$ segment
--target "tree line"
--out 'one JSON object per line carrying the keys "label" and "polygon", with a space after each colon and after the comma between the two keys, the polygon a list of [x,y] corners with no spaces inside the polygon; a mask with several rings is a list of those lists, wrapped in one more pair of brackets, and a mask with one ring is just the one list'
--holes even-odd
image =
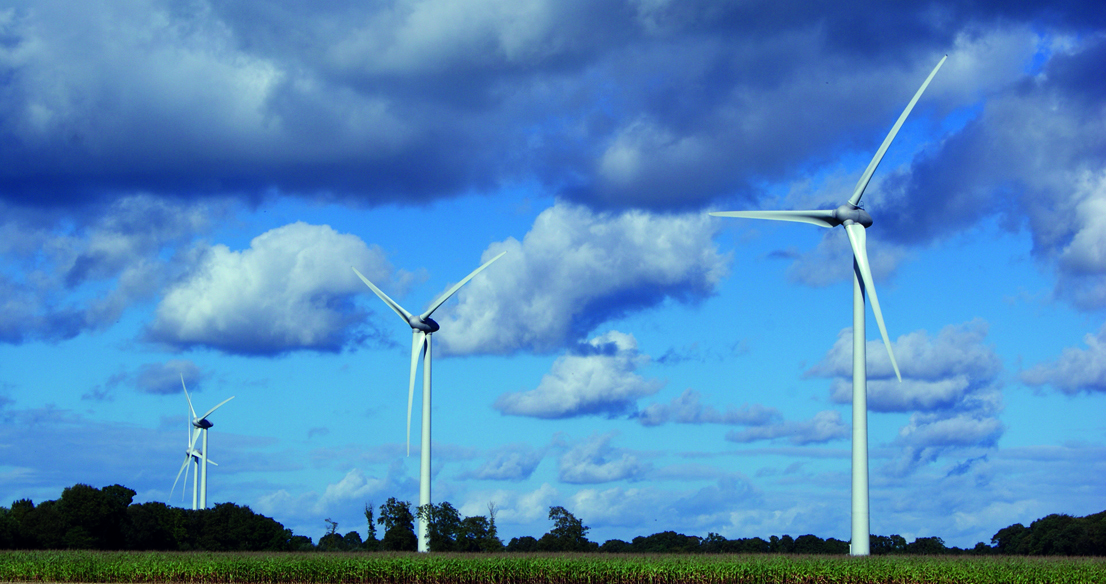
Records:
{"label": "tree line", "polygon": [[37,505],[27,499],[16,500],[9,509],[0,507],[0,549],[76,549],[133,550],[289,551],[313,548],[310,538],[295,535],[275,520],[255,513],[247,507],[224,502],[206,510],[181,509],[158,502],[132,504],[135,491],[118,484],[98,489],[82,483],[65,489],[58,500],[45,501]]}
{"label": "tree line", "polygon": [[[294,534],[274,519],[253,512],[249,507],[224,502],[203,510],[182,509],[157,502],[133,504],[134,491],[118,484],[97,489],[80,483],[65,489],[59,499],[35,504],[27,499],[16,500],[10,508],[0,507],[0,549],[202,550],[215,551],[416,551],[415,520],[424,516],[428,522],[429,549],[434,552],[585,552],[645,554],[684,553],[848,554],[850,543],[833,538],[823,539],[815,535],[759,537],[728,539],[714,532],[702,537],[666,531],[627,540],[612,539],[600,544],[586,538],[590,528],[562,506],[549,507],[548,517],[553,527],[541,537],[520,536],[504,544],[497,534],[495,504],[489,504],[487,516],[465,517],[449,502],[418,507],[391,497],[377,509],[371,504],[365,504],[366,538],[357,531],[340,534],[337,522],[325,518],[327,530],[316,545],[309,537]],[[900,535],[870,535],[870,550],[873,555],[901,554],[1106,555],[1106,511],[1084,517],[1055,514],[1036,520],[1027,527],[1019,523],[998,530],[989,545],[981,542],[967,549],[946,546],[940,537],[920,537],[909,543]]]}

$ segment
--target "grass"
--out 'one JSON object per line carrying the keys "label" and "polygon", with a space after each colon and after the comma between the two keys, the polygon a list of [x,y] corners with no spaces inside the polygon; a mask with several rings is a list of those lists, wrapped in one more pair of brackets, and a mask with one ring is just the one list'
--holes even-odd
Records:
{"label": "grass", "polygon": [[589,583],[777,583],[801,584],[860,583],[911,584],[919,583],[976,584],[995,582],[1014,584],[1055,583],[1106,583],[1106,558],[1058,558],[934,556],[889,556],[862,558],[812,556],[753,555],[466,554],[360,553],[283,553],[31,551],[0,551],[0,582],[163,583],[419,583],[454,584],[543,583],[554,584]]}

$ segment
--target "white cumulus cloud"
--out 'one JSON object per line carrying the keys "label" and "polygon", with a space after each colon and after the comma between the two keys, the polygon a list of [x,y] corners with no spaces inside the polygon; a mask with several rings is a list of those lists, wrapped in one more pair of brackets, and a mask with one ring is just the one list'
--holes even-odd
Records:
{"label": "white cumulus cloud", "polygon": [[826,410],[817,413],[812,419],[804,421],[786,421],[747,428],[739,431],[733,430],[725,435],[726,440],[741,443],[773,439],[782,440],[798,445],[821,443],[847,438],[851,435],[851,429],[843,421],[839,412],[832,410]]}
{"label": "white cumulus cloud", "polygon": [[651,404],[637,414],[638,422],[645,426],[654,426],[668,423],[701,424],[707,423],[716,424],[758,426],[781,420],[781,415],[778,410],[758,404],[743,404],[739,409],[729,405],[723,413],[712,406],[700,404],[700,393],[688,388],[679,396],[666,403]]}
{"label": "white cumulus cloud", "polygon": [[237,354],[275,354],[296,349],[337,350],[351,340],[351,328],[362,316],[352,300],[354,294],[363,292],[364,286],[349,267],[355,266],[368,277],[378,282],[388,280],[392,271],[381,250],[367,245],[356,236],[338,233],[328,226],[298,222],[271,230],[253,239],[248,250],[234,251],[222,245],[211,246],[188,276],[166,291],[148,331],[149,339],[178,347],[205,346]]}
{"label": "white cumulus cloud", "polygon": [[1087,348],[1068,347],[1055,361],[1040,364],[1020,374],[1020,379],[1027,384],[1036,386],[1049,385],[1067,394],[1072,395],[1082,392],[1106,392],[1106,324],[1096,334],[1088,334],[1083,338]]}
{"label": "white cumulus cloud", "polygon": [[519,350],[550,352],[583,340],[597,326],[618,316],[657,305],[666,298],[691,303],[711,295],[727,272],[728,256],[721,254],[712,239],[717,224],[704,214],[663,215],[637,211],[599,213],[560,201],[540,214],[521,242],[512,238],[492,245],[484,252],[484,261],[503,251],[510,252],[479,278],[472,281],[459,292],[459,305],[442,315],[441,343],[446,352],[507,354]]}
{"label": "white cumulus cloud", "polygon": [[[866,344],[868,363],[867,405],[871,412],[914,412],[893,442],[901,451],[886,469],[896,475],[910,474],[918,465],[935,462],[939,456],[966,448],[989,448],[995,446],[1005,427],[996,416],[1002,409],[1002,395],[999,387],[1002,364],[993,347],[985,343],[989,325],[979,318],[965,323],[946,326],[935,337],[922,330],[903,335],[891,343],[904,378],[900,384],[894,376],[883,341],[871,341]],[[852,402],[852,329],[844,329],[823,360],[808,371],[806,375],[832,378],[831,398],[835,403],[848,404]]]}
{"label": "white cumulus cloud", "polygon": [[544,451],[536,449],[524,444],[517,444],[504,447],[495,451],[494,456],[474,471],[465,475],[467,477],[486,480],[498,480],[521,481],[529,478],[544,456]]}
{"label": "white cumulus cloud", "polygon": [[651,469],[651,465],[641,462],[633,454],[611,447],[610,442],[615,433],[609,433],[602,435],[594,435],[566,451],[559,460],[559,479],[568,483],[599,483],[630,479],[641,478],[642,474]]}
{"label": "white cumulus cloud", "polygon": [[615,331],[611,331],[592,339],[579,347],[575,353],[559,357],[535,389],[523,392],[502,394],[493,406],[504,414],[553,419],[587,415],[616,415],[635,411],[637,399],[654,394],[664,384],[660,380],[648,379],[634,373],[638,367],[648,362],[648,356],[637,351],[637,343],[632,335]]}

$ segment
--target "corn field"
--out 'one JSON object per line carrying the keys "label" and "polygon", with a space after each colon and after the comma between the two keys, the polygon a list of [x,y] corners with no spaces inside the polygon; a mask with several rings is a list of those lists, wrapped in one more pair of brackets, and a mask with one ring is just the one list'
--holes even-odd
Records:
{"label": "corn field", "polygon": [[973,584],[998,582],[1012,584],[1053,583],[1106,583],[1106,558],[950,557],[906,556],[855,558],[815,556],[714,555],[683,555],[615,556],[604,554],[504,554],[488,555],[381,553],[235,553],[189,552],[0,551],[0,582],[142,583],[387,583],[472,584],[677,583],[787,583],[791,584],[866,583],[906,584],[923,583]]}

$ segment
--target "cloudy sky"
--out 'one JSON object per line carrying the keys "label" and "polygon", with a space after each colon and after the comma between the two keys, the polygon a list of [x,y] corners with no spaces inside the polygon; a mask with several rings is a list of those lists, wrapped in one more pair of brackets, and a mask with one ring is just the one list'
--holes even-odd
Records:
{"label": "cloudy sky", "polygon": [[872,532],[943,537],[949,545],[971,546],[1010,524],[1053,514],[1102,512],[1106,466],[1106,18],[1101,2],[848,3],[536,0],[251,1],[253,0],[0,1],[0,501],[56,499],[64,486],[125,484],[143,501],[166,501],[184,453],[187,406],[178,381],[183,372],[200,410],[236,396],[212,417],[210,500],[242,503],[316,539],[334,518],[341,532],[364,529],[361,509],[391,496],[418,501],[418,414],[409,458],[404,449],[409,330],[349,269],[352,265],[414,313],[491,256],[508,252],[435,313],[433,495],[474,516],[496,503],[501,536],[542,535],[549,505],[563,505],[589,525],[595,541],[674,530],[693,535],[849,537],[851,256],[843,229],[707,217],[709,210],[833,208],[843,202],[901,110],[943,54],[946,61],[893,144],[861,202],[876,220],[867,237],[880,300],[904,381],[896,381],[875,326],[868,329]]}

